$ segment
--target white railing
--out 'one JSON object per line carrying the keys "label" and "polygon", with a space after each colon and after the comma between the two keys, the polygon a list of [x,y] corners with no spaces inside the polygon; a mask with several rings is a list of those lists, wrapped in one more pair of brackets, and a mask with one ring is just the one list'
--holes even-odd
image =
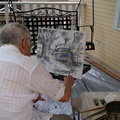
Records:
{"label": "white railing", "polygon": [[[77,9],[78,11],[78,22],[79,20],[78,25],[82,24],[81,23],[81,6],[86,4],[82,2],[81,5],[78,7],[78,5],[80,3],[78,2],[70,2],[66,1],[68,2],[13,2],[13,6],[15,11],[19,5],[20,7],[21,5],[21,9],[22,11],[26,10],[29,10],[41,7],[50,7],[66,10],[71,11],[75,11],[77,7],[79,8]],[[8,2],[0,2],[0,5],[4,5],[5,7],[1,9],[0,8],[0,13],[4,13],[5,15],[5,17],[6,25],[9,21],[9,14],[10,10],[9,7],[10,9]]]}

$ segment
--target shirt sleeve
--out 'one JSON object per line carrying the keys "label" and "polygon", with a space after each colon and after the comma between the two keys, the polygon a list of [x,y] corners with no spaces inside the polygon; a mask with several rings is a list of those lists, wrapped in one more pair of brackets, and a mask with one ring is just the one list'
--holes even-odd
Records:
{"label": "shirt sleeve", "polygon": [[38,93],[40,93],[47,96],[48,97],[49,97],[54,100],[60,100],[61,98],[64,94],[65,88],[64,83],[59,83],[61,82],[57,79],[53,79],[51,75],[45,68],[45,67],[40,64],[39,64],[37,65],[36,65],[34,69],[32,71],[29,78],[29,85],[28,83],[29,88]]}

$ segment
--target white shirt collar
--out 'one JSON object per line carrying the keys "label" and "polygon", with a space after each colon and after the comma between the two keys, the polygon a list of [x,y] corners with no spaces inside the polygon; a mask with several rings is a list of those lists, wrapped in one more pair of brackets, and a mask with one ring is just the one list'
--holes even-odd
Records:
{"label": "white shirt collar", "polygon": [[20,50],[18,48],[13,45],[2,45],[0,48],[0,50],[10,50],[20,53]]}

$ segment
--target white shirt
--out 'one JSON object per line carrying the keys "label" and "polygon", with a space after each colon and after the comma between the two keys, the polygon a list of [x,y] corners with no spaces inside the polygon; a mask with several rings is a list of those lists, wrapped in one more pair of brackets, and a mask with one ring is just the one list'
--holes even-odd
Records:
{"label": "white shirt", "polygon": [[[49,97],[54,100],[58,100],[63,96],[64,92],[65,86],[57,80],[52,78],[52,77],[46,69],[40,64],[36,61],[31,58],[20,53],[20,52],[15,46],[11,45],[5,45],[0,47],[0,120],[34,120],[36,116],[40,116],[40,112],[33,111],[33,105],[32,100],[36,98],[37,98],[38,94],[40,93],[45,95]],[[43,120],[46,120],[50,118],[51,117],[45,117],[47,118]],[[40,120],[44,118],[40,117]]]}

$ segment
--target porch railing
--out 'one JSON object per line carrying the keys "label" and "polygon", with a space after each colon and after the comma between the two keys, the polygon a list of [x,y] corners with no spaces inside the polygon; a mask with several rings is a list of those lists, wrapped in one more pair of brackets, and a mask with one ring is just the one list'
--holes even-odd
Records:
{"label": "porch railing", "polygon": [[[51,7],[60,9],[73,11],[77,9],[78,11],[78,24],[80,27],[81,23],[81,6],[86,4],[82,2],[80,6],[79,7],[78,6],[79,3],[80,2],[70,2],[66,1],[68,2],[13,2],[13,6],[14,10],[19,9],[23,11],[25,10],[29,10],[41,7]],[[0,2],[0,6],[4,6],[4,7],[0,9],[0,25],[1,27],[4,23],[5,24],[9,23],[10,19],[10,13],[11,15],[10,8],[10,4],[9,6],[8,2]],[[76,8],[78,7],[78,9]]]}

